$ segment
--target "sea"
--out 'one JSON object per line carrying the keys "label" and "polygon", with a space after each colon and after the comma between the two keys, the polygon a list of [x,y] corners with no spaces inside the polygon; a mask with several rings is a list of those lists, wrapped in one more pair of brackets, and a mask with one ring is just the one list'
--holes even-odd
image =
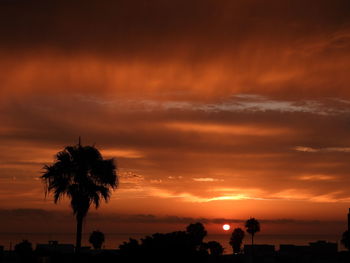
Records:
{"label": "sea", "polygon": [[[55,240],[60,243],[69,244],[74,244],[75,240],[75,233],[0,233],[0,246],[4,246],[5,251],[13,249],[15,245],[23,240],[27,240],[32,243],[33,248],[35,248],[36,244],[43,244],[48,243],[49,240]],[[254,244],[268,244],[275,245],[275,249],[278,250],[280,244],[308,245],[311,242],[321,240],[338,243],[339,251],[344,249],[340,243],[340,235],[314,235],[316,234],[308,235],[282,235],[284,234],[275,235],[257,234],[254,239]],[[117,249],[123,242],[127,242],[131,238],[139,240],[150,234],[140,233],[105,233],[105,238],[104,249]],[[232,253],[232,250],[229,244],[230,234],[213,234],[207,236],[204,241],[218,241],[224,248],[224,253]],[[84,234],[82,240],[82,246],[91,246],[88,242],[89,234]],[[250,244],[250,236],[246,235],[243,243]]]}

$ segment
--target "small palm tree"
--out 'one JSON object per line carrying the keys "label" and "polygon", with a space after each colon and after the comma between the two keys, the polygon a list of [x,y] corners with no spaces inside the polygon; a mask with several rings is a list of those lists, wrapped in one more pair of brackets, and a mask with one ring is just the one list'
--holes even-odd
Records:
{"label": "small palm tree", "polygon": [[82,146],[79,139],[79,144],[74,146],[67,146],[64,150],[57,153],[55,162],[51,165],[45,165],[44,168],[45,171],[41,178],[46,184],[46,193],[52,192],[54,197],[54,202],[57,203],[62,197],[67,196],[71,199],[71,206],[77,222],[76,241],[76,252],[79,252],[81,245],[83,220],[87,214],[91,204],[94,204],[97,209],[100,205],[101,199],[107,202],[111,194],[111,189],[115,189],[118,185],[117,169],[113,159],[104,160],[100,152],[93,146]]}
{"label": "small palm tree", "polygon": [[90,236],[89,239],[89,243],[91,243],[93,245],[94,249],[101,249],[103,242],[104,244],[105,238],[104,234],[100,231],[93,231]]}
{"label": "small palm tree", "polygon": [[259,232],[260,230],[260,225],[259,221],[254,218],[251,218],[247,220],[245,224],[246,229],[246,233],[247,232],[251,235],[252,239],[251,256],[251,260],[253,263],[254,259],[254,237],[255,233]]}
{"label": "small palm tree", "polygon": [[251,218],[247,220],[245,224],[246,230],[246,232],[250,234],[252,238],[252,248],[254,244],[254,235],[258,232],[260,231],[260,225],[259,221],[254,218]]}

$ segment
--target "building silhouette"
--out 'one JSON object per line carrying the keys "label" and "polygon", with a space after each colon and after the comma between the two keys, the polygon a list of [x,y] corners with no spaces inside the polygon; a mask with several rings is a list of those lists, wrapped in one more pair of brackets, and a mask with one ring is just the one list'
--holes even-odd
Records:
{"label": "building silhouette", "polygon": [[46,244],[37,244],[36,249],[37,252],[42,253],[50,253],[48,254],[55,253],[60,253],[69,254],[74,252],[74,245],[70,244],[61,244],[57,241],[53,241],[53,240]]}

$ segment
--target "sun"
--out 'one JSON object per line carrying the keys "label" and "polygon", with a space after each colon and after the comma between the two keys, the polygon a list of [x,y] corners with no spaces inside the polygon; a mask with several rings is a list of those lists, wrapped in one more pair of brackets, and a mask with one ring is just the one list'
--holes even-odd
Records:
{"label": "sun", "polygon": [[224,224],[222,228],[224,228],[222,229],[226,231],[230,230],[230,225],[226,224]]}

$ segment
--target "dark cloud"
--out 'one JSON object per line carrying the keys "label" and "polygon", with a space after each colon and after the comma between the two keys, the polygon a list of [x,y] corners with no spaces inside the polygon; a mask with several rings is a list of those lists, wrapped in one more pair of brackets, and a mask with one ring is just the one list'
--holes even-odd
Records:
{"label": "dark cloud", "polygon": [[217,48],[236,49],[252,38],[263,38],[266,44],[278,40],[292,47],[299,42],[291,40],[298,34],[300,42],[311,33],[313,35],[324,34],[343,27],[349,22],[348,10],[349,2],[344,0],[331,1],[278,1],[274,0],[264,1],[222,1],[218,2],[213,0],[197,1],[178,1],[174,2],[156,0],[148,1],[90,1],[1,1],[1,47],[15,51],[17,48],[31,50],[46,48],[61,50],[68,52],[81,52],[116,53],[121,56],[141,54],[146,51],[153,57],[157,57],[157,53],[172,53],[180,49],[191,50],[191,56],[204,52],[208,56],[214,53],[220,53]]}
{"label": "dark cloud", "polygon": [[[174,216],[159,216],[151,214],[135,214],[131,215],[121,214],[115,214],[101,215],[103,214],[93,212],[88,216],[90,221],[102,223],[104,222],[125,223],[147,223],[156,224],[160,223],[171,224],[189,224],[197,222],[200,222],[204,224],[217,224],[234,223],[243,224],[247,219],[223,218],[184,217]],[[72,213],[37,209],[7,209],[9,210],[0,209],[0,214],[3,219],[11,221],[12,220],[20,220],[24,222],[29,218],[32,220],[55,220],[59,222],[65,219],[73,218]],[[327,224],[343,224],[347,221],[331,221],[309,220],[287,219],[259,219],[259,222],[263,224],[287,224],[306,225],[310,224],[314,225]]]}
{"label": "dark cloud", "polygon": [[0,216],[4,217],[8,218],[6,217],[27,218],[31,218],[35,219],[33,217],[39,218],[43,218],[47,219],[51,217],[52,217],[53,213],[52,212],[41,209],[32,209],[26,208],[28,209],[10,209],[8,210],[0,209]]}
{"label": "dark cloud", "polygon": [[34,92],[49,94],[91,94],[101,96],[115,95],[124,99],[133,96],[193,98],[200,100],[226,97],[239,93],[254,93],[286,98],[318,98],[326,96],[350,97],[348,91],[348,81],[350,30],[349,2],[345,0],[327,1],[281,1],[275,0],[263,1],[184,1],[78,1],[0,1],[0,51],[2,55],[0,66],[1,95],[8,97]]}

